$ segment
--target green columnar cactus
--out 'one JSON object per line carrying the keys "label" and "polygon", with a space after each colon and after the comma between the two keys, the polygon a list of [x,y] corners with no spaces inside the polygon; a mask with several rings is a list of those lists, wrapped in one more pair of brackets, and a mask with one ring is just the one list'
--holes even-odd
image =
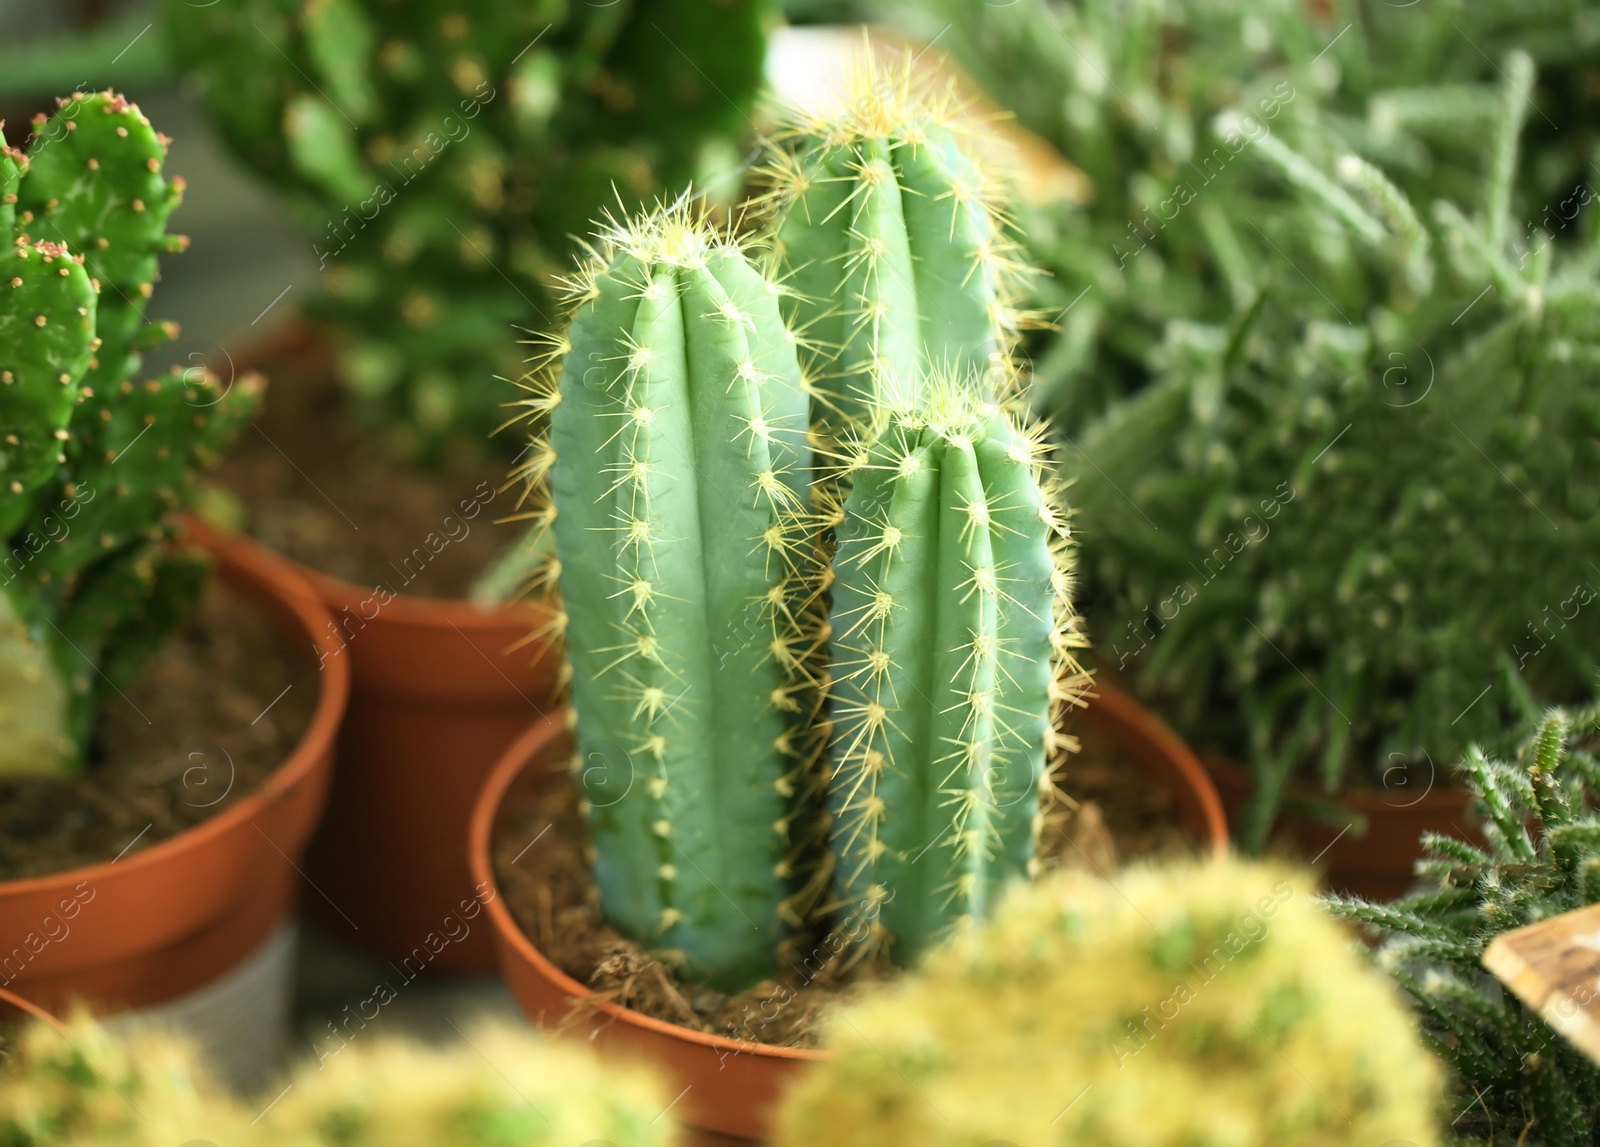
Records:
{"label": "green columnar cactus", "polygon": [[1031,874],[1062,704],[1074,697],[1082,679],[1071,649],[1080,642],[1070,603],[1070,536],[1064,513],[1041,488],[1040,443],[994,406],[978,399],[967,380],[943,376],[925,383],[926,404],[886,414],[884,431],[856,470],[838,534],[833,591],[834,661],[831,703],[835,728],[830,782],[837,899],[871,906],[878,940],[891,939],[894,959],[908,964],[959,920],[984,917],[1009,881]]}
{"label": "green columnar cactus", "polygon": [[791,608],[809,591],[802,517],[810,462],[806,404],[793,340],[778,313],[778,291],[737,246],[679,205],[607,230],[575,286],[576,310],[533,407],[550,412],[548,430],[528,473],[538,483],[547,475],[579,750],[603,909],[613,924],[642,941],[681,953],[692,973],[722,985],[745,986],[772,966],[787,882],[786,801],[795,768],[789,733],[801,658]]}
{"label": "green columnar cactus", "polygon": [[449,1050],[355,1032],[348,1043],[301,1063],[282,1088],[244,1103],[213,1088],[182,1042],[153,1035],[118,1041],[84,1017],[61,1032],[41,1023],[26,1032],[20,1057],[0,1071],[0,1141],[14,1147],[167,1147],[183,1143],[216,1143],[239,1147],[534,1147],[547,1144],[607,1144],[611,1147],[668,1147],[678,1141],[678,1129],[665,1114],[672,1098],[656,1079],[640,1070],[607,1065],[603,1076],[592,1054],[505,1026],[482,1025]]}
{"label": "green columnar cactus", "polygon": [[16,258],[0,261],[0,407],[6,440],[0,450],[0,539],[6,543],[0,571],[0,660],[15,668],[0,693],[0,772],[70,769],[80,761],[98,700],[127,681],[141,657],[159,642],[200,588],[204,570],[193,556],[173,550],[163,515],[181,501],[182,484],[233,432],[255,405],[256,383],[245,379],[222,395],[215,380],[191,371],[135,382],[141,350],[171,336],[170,326],[143,322],[160,253],[182,249],[182,239],[165,235],[166,218],[181,196],[182,183],[162,176],[166,144],[136,107],[110,92],[64,99],[54,117],[37,119],[31,148],[0,156],[0,212]]}
{"label": "green columnar cactus", "polygon": [[1012,894],[992,921],[930,954],[922,969],[893,985],[869,990],[833,1016],[824,1042],[835,1054],[792,1089],[779,1115],[775,1146],[915,1144],[937,1147],[1006,1143],[1032,1147],[1069,1143],[1108,1147],[1276,1146],[1361,1147],[1386,1143],[1435,1144],[1439,1073],[1390,988],[1353,953],[1342,931],[1317,908],[1300,878],[1278,868],[1232,863],[1129,870],[1114,882],[1065,873]]}
{"label": "green columnar cactus", "polygon": [[786,316],[812,353],[806,365],[813,396],[813,422],[826,441],[846,435],[881,408],[913,405],[930,370],[940,369],[1001,391],[1014,374],[1011,355],[1020,319],[1015,303],[1021,277],[1005,217],[1005,198],[998,181],[968,150],[953,121],[954,94],[932,94],[917,88],[908,65],[899,70],[870,66],[854,79],[852,97],[843,109],[804,114],[791,124],[784,143],[775,145],[764,177],[779,213],[775,239],[787,285]]}
{"label": "green columnar cactus", "polygon": [[490,381],[522,374],[517,325],[547,326],[557,314],[548,280],[568,262],[569,242],[603,206],[674,195],[691,180],[725,179],[732,197],[740,138],[750,130],[744,111],[760,82],[767,24],[775,17],[774,0],[622,0],[608,4],[557,0],[247,0],[212,6],[167,0],[164,19],[175,59],[201,81],[210,113],[239,158],[282,191],[328,273],[310,311],[338,328],[343,379],[397,451],[431,457],[481,451],[513,392]]}
{"label": "green columnar cactus", "polygon": [[1594,753],[1600,735],[1600,706],[1534,715],[1536,729],[1504,760],[1473,747],[1458,768],[1485,815],[1487,850],[1441,834],[1425,834],[1418,871],[1425,884],[1416,894],[1386,905],[1337,896],[1329,904],[1336,915],[1371,927],[1383,940],[1376,957],[1420,1009],[1425,1038],[1452,1069],[1454,1127],[1461,1135],[1493,1143],[1579,1144],[1592,1142],[1600,1125],[1600,1067],[1559,1036],[1543,1018],[1485,976],[1480,960],[1497,935],[1600,901],[1600,818],[1589,795],[1600,790],[1600,764]]}

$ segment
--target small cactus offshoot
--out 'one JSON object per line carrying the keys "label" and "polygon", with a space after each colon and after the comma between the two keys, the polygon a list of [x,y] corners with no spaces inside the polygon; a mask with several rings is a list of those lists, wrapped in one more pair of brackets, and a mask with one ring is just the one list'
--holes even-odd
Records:
{"label": "small cactus offshoot", "polygon": [[0,685],[0,772],[69,770],[80,762],[98,701],[126,682],[142,658],[166,636],[203,582],[204,570],[195,556],[174,549],[165,515],[183,501],[185,482],[229,439],[255,406],[258,383],[242,379],[226,390],[203,371],[177,372],[138,381],[141,351],[172,337],[173,327],[143,320],[161,253],[181,250],[183,238],[166,234],[166,218],[181,198],[182,183],[162,174],[166,142],[134,104],[108,92],[69,96],[52,117],[39,117],[29,149],[0,153],[0,224],[10,242],[0,264],[0,502],[0,662],[13,670]]}
{"label": "small cactus offshoot", "polygon": [[775,1147],[916,1145],[954,1147],[1003,1142],[1022,1147],[1196,1147],[1362,1147],[1399,1142],[1434,1147],[1440,1075],[1391,987],[1352,950],[1347,935],[1314,904],[1307,882],[1282,868],[1230,862],[1128,870],[1112,882],[1077,873],[1060,873],[1013,892],[993,919],[930,954],[918,971],[889,986],[871,987],[833,1015],[823,1045],[835,1054],[791,1090],[778,1119]]}
{"label": "small cactus offshoot", "polygon": [[778,290],[737,244],[679,205],[605,229],[593,258],[572,284],[576,308],[567,334],[556,340],[529,404],[541,426],[526,474],[555,536],[553,572],[563,606],[582,781],[602,905],[611,922],[643,943],[680,953],[691,973],[723,985],[744,986],[770,971],[784,928],[780,910],[789,888],[787,821],[798,758],[790,742],[803,656],[794,611],[811,590],[804,525],[810,464],[807,407],[793,340],[778,313]]}
{"label": "small cactus offshoot", "polygon": [[1085,682],[1073,651],[1084,643],[1070,605],[1071,543],[1065,512],[1055,501],[1039,462],[1044,445],[962,379],[940,376],[926,382],[923,405],[884,414],[885,430],[850,472],[854,485],[843,509],[834,564],[831,794],[836,895],[845,902],[874,904],[878,938],[892,938],[894,960],[909,964],[960,920],[983,917],[1010,881],[1033,874],[1044,803],[1053,791],[1048,763],[1060,746],[1060,717]]}

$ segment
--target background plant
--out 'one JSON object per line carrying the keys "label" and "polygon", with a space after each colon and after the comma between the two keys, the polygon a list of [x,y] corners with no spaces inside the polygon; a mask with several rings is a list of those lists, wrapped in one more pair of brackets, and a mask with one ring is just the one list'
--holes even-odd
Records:
{"label": "background plant", "polygon": [[1371,289],[1349,321],[1309,319],[1267,300],[1232,325],[1185,324],[1168,330],[1168,364],[1154,383],[1087,429],[1076,445],[1076,507],[1093,556],[1090,569],[1102,643],[1148,694],[1162,696],[1191,736],[1251,762],[1257,794],[1238,827],[1246,844],[1260,844],[1290,777],[1298,773],[1332,793],[1349,778],[1372,781],[1393,764],[1454,759],[1468,742],[1494,738],[1512,713],[1514,677],[1548,701],[1581,698],[1594,680],[1600,612],[1590,608],[1600,572],[1592,563],[1600,506],[1600,409],[1594,384],[1600,312],[1593,274],[1600,252],[1589,233],[1557,235],[1514,214],[1518,142],[1532,84],[1532,61],[1512,52],[1495,94],[1488,160],[1471,201],[1436,200],[1425,214],[1370,161],[1332,146],[1298,149],[1265,135],[1243,156],[1336,217]]}
{"label": "background plant", "polygon": [[181,198],[182,183],[161,173],[167,144],[135,106],[109,92],[64,99],[53,118],[40,117],[29,150],[0,153],[0,227],[13,241],[0,270],[0,415],[5,437],[0,452],[0,533],[6,541],[0,608],[0,662],[10,670],[0,691],[0,772],[69,770],[80,766],[98,703],[129,680],[142,660],[172,631],[203,586],[207,565],[199,555],[176,547],[168,512],[184,501],[186,484],[255,408],[257,384],[247,378],[225,391],[203,372],[177,372],[137,381],[141,350],[172,337],[171,327],[146,325],[143,317],[161,253],[181,249],[182,239],[165,233],[166,218]]}
{"label": "background plant", "polygon": [[737,140],[749,129],[744,109],[760,79],[766,27],[775,14],[769,0],[630,0],[606,5],[494,0],[444,0],[398,5],[369,0],[258,0],[205,7],[169,0],[165,22],[174,57],[199,81],[210,113],[234,153],[278,188],[321,254],[325,288],[307,309],[339,330],[341,375],[395,450],[430,457],[478,453],[515,391],[493,384],[522,374],[516,327],[547,328],[558,315],[549,281],[566,267],[570,242],[605,204],[640,204],[698,178],[702,185],[727,177],[724,194],[736,193]]}
{"label": "background plant", "polygon": [[964,933],[928,956],[920,970],[891,985],[870,987],[834,1014],[824,1041],[836,1058],[818,1065],[788,1094],[774,1140],[781,1147],[815,1143],[967,1145],[1000,1140],[1024,1147],[1065,1142],[1122,1145],[1249,1144],[1362,1145],[1400,1140],[1426,1147],[1437,1142],[1434,1118],[1439,1074],[1390,988],[1351,951],[1339,928],[1313,904],[1299,878],[1283,870],[1233,862],[1127,870],[1114,881],[1063,873],[1013,893],[989,924]]}
{"label": "background plant", "polygon": [[1336,318],[1365,309],[1366,292],[1329,205],[1295,196],[1251,164],[1238,163],[1217,115],[1233,110],[1293,141],[1302,124],[1382,166],[1416,202],[1471,198],[1504,53],[1514,47],[1532,54],[1540,75],[1529,95],[1527,160],[1516,173],[1516,216],[1532,221],[1587,180],[1594,139],[1597,21],[1580,2],[1378,5],[1349,0],[1310,4],[1292,0],[1143,0],[1128,4],[1025,0],[1009,4],[970,4],[957,0],[877,0],[873,9],[952,55],[986,91],[1090,178],[1088,202],[1026,214],[1031,256],[1052,274],[1036,281],[1036,305],[1060,324],[1059,334],[1034,339],[1034,402],[1072,434],[1114,400],[1138,390],[1161,372],[1173,323],[1236,324],[1263,295],[1303,318]]}
{"label": "background plant", "polygon": [[1425,1038],[1452,1069],[1454,1128],[1461,1134],[1487,1143],[1584,1143],[1593,1141],[1600,1104],[1600,1068],[1555,1033],[1542,1018],[1482,971],[1481,955],[1498,934],[1600,901],[1600,822],[1588,794],[1600,789],[1600,765],[1592,752],[1600,729],[1600,706],[1548,713],[1515,753],[1501,760],[1473,747],[1459,767],[1482,813],[1486,850],[1440,834],[1426,834],[1418,872],[1426,887],[1390,905],[1332,896],[1328,903],[1336,915],[1370,926],[1384,940],[1377,959],[1413,1000],[1420,1014]]}

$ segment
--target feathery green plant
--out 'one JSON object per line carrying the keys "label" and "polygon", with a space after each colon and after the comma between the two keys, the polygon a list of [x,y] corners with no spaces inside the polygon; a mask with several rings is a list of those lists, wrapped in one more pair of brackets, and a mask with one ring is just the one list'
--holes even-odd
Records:
{"label": "feathery green plant", "polygon": [[171,326],[143,321],[160,253],[181,250],[183,239],[165,234],[166,218],[181,198],[182,184],[161,174],[167,144],[135,106],[108,92],[68,98],[52,118],[39,117],[30,150],[0,153],[0,230],[12,238],[11,256],[0,260],[0,455],[0,536],[7,552],[0,560],[0,662],[11,670],[0,693],[0,772],[71,770],[80,764],[98,702],[128,681],[141,659],[165,638],[202,587],[206,566],[198,556],[175,548],[166,514],[182,501],[184,484],[196,468],[208,462],[254,409],[258,384],[247,378],[223,393],[214,377],[178,371],[135,383],[141,351],[172,336]]}
{"label": "feathery green plant", "polygon": [[880,408],[915,406],[923,380],[935,370],[974,380],[987,392],[1005,390],[1014,372],[1011,355],[1019,322],[1016,300],[1022,275],[1006,220],[1005,195],[996,178],[966,150],[953,117],[954,93],[923,90],[905,62],[898,69],[870,64],[856,75],[843,107],[801,112],[769,149],[767,202],[777,207],[775,244],[786,287],[785,315],[808,349],[814,424],[826,443],[859,431]]}
{"label": "feathery green plant", "polygon": [[[1328,204],[1304,201],[1239,157],[1241,138],[1258,139],[1261,128],[1300,147],[1302,128],[1379,164],[1416,203],[1471,197],[1507,49],[1528,51],[1541,73],[1528,98],[1529,158],[1516,172],[1516,215],[1532,221],[1590,179],[1600,23],[1582,0],[1370,4],[1362,0],[1148,0],[1119,4],[1034,0],[988,5],[956,0],[873,0],[876,10],[952,55],[986,91],[1090,178],[1090,201],[1025,212],[1024,230],[1032,258],[1052,273],[1034,281],[1033,304],[1061,330],[1031,341],[1034,404],[1070,433],[1162,373],[1172,337],[1190,323],[1237,325],[1262,296],[1305,319],[1346,320],[1367,310],[1366,281],[1350,274],[1349,241]],[[1217,117],[1230,110],[1252,118],[1248,138],[1218,130]]]}
{"label": "feathery green plant", "polygon": [[[1259,847],[1293,778],[1312,780],[1330,795],[1347,782],[1374,783],[1389,768],[1455,759],[1469,742],[1495,738],[1525,687],[1549,704],[1584,697],[1600,664],[1600,572],[1591,559],[1600,549],[1600,294],[1594,276],[1600,253],[1590,214],[1569,230],[1552,232],[1514,213],[1520,139],[1534,68],[1526,54],[1510,53],[1497,88],[1487,157],[1471,202],[1436,201],[1425,214],[1373,163],[1327,139],[1303,149],[1264,135],[1237,162],[1255,165],[1324,213],[1352,282],[1369,284],[1344,320],[1312,318],[1266,298],[1232,324],[1173,323],[1161,374],[1149,387],[1089,427],[1077,441],[1075,508],[1095,559],[1086,571],[1103,648],[1196,739],[1250,762],[1257,790],[1238,827],[1242,844]],[[1517,577],[1504,577],[1506,555],[1515,555]]]}
{"label": "feathery green plant", "polygon": [[325,288],[307,309],[339,330],[342,377],[399,452],[426,456],[482,450],[513,391],[498,392],[490,376],[520,376],[515,324],[549,325],[557,312],[548,282],[567,264],[569,242],[606,203],[638,204],[696,182],[733,175],[749,102],[760,80],[767,24],[776,16],[772,0],[628,0],[606,4],[543,0],[429,0],[398,4],[369,0],[250,0],[207,6],[167,0],[164,20],[174,56],[201,81],[210,113],[236,155],[280,190],[320,254]]}
{"label": "feathery green plant", "polygon": [[1112,882],[1079,873],[1058,874],[1011,894],[991,921],[931,953],[919,970],[887,986],[871,986],[835,1012],[825,1028],[824,1046],[834,1054],[791,1089],[779,1112],[775,1146],[902,1144],[949,1147],[1010,1143],[1025,1147],[1070,1143],[1110,1147],[1179,1147],[1225,1143],[1237,1147],[1367,1147],[1387,1143],[1434,1144],[1438,1074],[1389,985],[1350,951],[1347,938],[1313,903],[1301,878],[1282,869],[1232,862],[1127,870]]}
{"label": "feathery green plant", "polygon": [[1497,935],[1600,901],[1600,819],[1588,795],[1600,790],[1600,765],[1593,752],[1600,732],[1600,706],[1547,713],[1511,760],[1495,759],[1474,746],[1459,767],[1482,812],[1487,850],[1441,834],[1426,834],[1418,873],[1427,885],[1415,894],[1386,905],[1333,896],[1327,903],[1337,916],[1372,927],[1384,940],[1377,957],[1419,1008],[1425,1038],[1452,1069],[1454,1129],[1461,1134],[1490,1144],[1575,1144],[1592,1142],[1600,1123],[1600,1067],[1556,1034],[1544,1019],[1483,973],[1481,956]]}
{"label": "feathery green plant", "polygon": [[836,898],[869,908],[875,933],[899,963],[910,964],[961,920],[983,917],[1010,881],[1032,875],[1044,804],[1053,790],[1050,767],[1064,706],[1080,693],[1083,679],[1072,650],[1082,643],[1070,605],[1070,536],[1064,512],[1040,486],[1048,482],[1038,463],[1041,443],[993,404],[978,399],[972,381],[943,375],[926,382],[922,405],[886,412],[884,431],[850,473],[854,485],[844,506],[834,562],[831,791]]}
{"label": "feathery green plant", "polygon": [[576,306],[568,331],[554,342],[529,404],[539,422],[536,452],[523,471],[555,540],[552,574],[560,592],[583,783],[603,909],[617,927],[652,946],[680,951],[692,973],[741,987],[768,971],[785,930],[781,908],[788,892],[787,804],[798,765],[791,738],[801,681],[802,641],[792,618],[811,588],[805,508],[810,467],[806,402],[794,343],[778,312],[778,290],[737,244],[680,204],[608,229],[570,289]]}

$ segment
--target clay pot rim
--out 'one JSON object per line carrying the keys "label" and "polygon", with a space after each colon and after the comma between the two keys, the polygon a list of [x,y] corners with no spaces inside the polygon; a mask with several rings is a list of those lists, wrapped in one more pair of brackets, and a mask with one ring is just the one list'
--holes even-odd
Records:
{"label": "clay pot rim", "polygon": [[1110,714],[1126,727],[1136,729],[1172,766],[1185,785],[1197,799],[1213,859],[1225,859],[1231,847],[1231,838],[1224,806],[1208,771],[1194,752],[1161,718],[1141,704],[1133,695],[1116,685],[1096,677],[1087,699],[1089,713],[1097,708]]}
{"label": "clay pot rim", "polygon": [[[594,992],[551,962],[514,919],[501,894],[492,861],[493,834],[504,797],[535,755],[566,730],[566,709],[560,709],[538,720],[504,752],[477,798],[469,829],[469,857],[474,883],[496,893],[485,905],[497,934],[514,948],[518,956],[566,996],[615,1021],[718,1051],[797,1062],[828,1062],[834,1057],[822,1049],[788,1047],[734,1039],[670,1023],[610,1001],[593,1002]],[[1138,730],[1164,755],[1197,798],[1210,842],[1210,858],[1219,859],[1227,855],[1230,839],[1220,797],[1196,756],[1167,726],[1118,687],[1097,683],[1095,701]]]}
{"label": "clay pot rim", "polygon": [[[261,583],[262,590],[288,609],[313,644],[322,661],[317,707],[302,737],[284,761],[256,791],[237,804],[206,821],[124,859],[99,862],[35,877],[0,882],[0,894],[24,896],[48,891],[53,886],[70,887],[82,882],[95,883],[107,879],[114,871],[123,878],[166,863],[219,837],[239,830],[315,772],[338,731],[350,690],[350,671],[347,660],[336,656],[340,648],[330,632],[333,618],[305,579],[248,549],[227,546],[227,540],[197,521],[180,515],[185,540],[206,550],[228,549],[228,558]],[[214,575],[226,578],[225,568]]]}
{"label": "clay pot rim", "polygon": [[[398,622],[412,628],[441,631],[490,632],[519,619],[525,620],[530,633],[553,612],[548,605],[523,601],[497,605],[480,604],[469,599],[443,598],[398,593],[380,608]],[[329,608],[360,614],[359,604],[370,600],[379,587],[368,587],[325,573],[288,556],[270,551],[283,561],[293,564]],[[241,541],[260,548],[268,548],[251,538],[241,537]]]}
{"label": "clay pot rim", "polygon": [[[470,859],[474,883],[492,888],[496,895],[485,904],[496,931],[514,946],[518,954],[563,993],[575,1001],[592,1001],[595,993],[552,963],[522,930],[505,903],[493,871],[491,852],[493,831],[505,795],[536,753],[565,732],[566,709],[560,709],[540,719],[505,751],[478,796],[469,829]],[[789,1061],[826,1062],[834,1057],[821,1049],[797,1048],[741,1040],[700,1031],[655,1018],[608,1000],[586,1005],[594,1011],[632,1026],[718,1051]]]}
{"label": "clay pot rim", "polygon": [[23,997],[0,987],[0,1014],[3,1014],[3,1009],[8,1007],[22,1013],[26,1017],[47,1022],[58,1030],[64,1029],[62,1023],[54,1016],[42,1008]]}

